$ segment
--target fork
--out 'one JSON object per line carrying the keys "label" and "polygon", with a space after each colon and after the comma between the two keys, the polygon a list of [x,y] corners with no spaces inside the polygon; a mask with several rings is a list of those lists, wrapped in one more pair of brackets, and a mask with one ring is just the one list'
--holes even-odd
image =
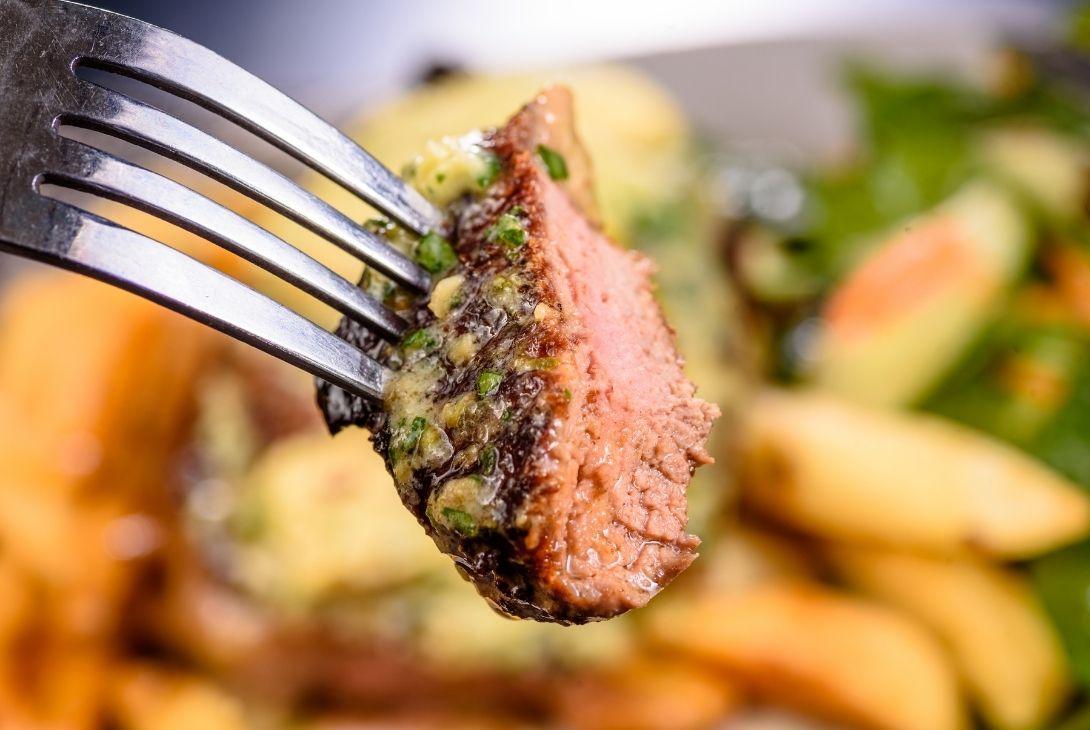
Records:
{"label": "fork", "polygon": [[42,185],[54,185],[115,200],[182,227],[250,261],[312,295],[390,341],[402,336],[407,323],[352,283],[263,228],[177,182],[59,133],[61,125],[90,130],[145,148],[213,178],[301,224],[410,290],[423,295],[431,288],[427,273],[384,240],[272,169],[180,119],[122,93],[77,76],[80,67],[132,78],[204,107],[251,132],[333,180],[413,232],[422,235],[441,226],[440,212],[359,146],[297,102],[203,46],[137,19],[62,0],[0,0],[0,249],[94,277],[154,301],[245,342],[351,392],[368,398],[380,398],[390,373],[357,348],[248,286],[166,245],[72,205],[41,194]]}

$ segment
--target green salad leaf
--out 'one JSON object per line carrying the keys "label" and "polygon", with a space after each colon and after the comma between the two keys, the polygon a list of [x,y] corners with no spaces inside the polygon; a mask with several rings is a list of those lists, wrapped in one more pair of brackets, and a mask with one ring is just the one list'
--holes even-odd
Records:
{"label": "green salad leaf", "polygon": [[1090,491],[1090,335],[1075,326],[1033,324],[1012,314],[1001,319],[980,341],[958,370],[924,405],[927,409],[1008,441],[1040,459],[1084,488]]}
{"label": "green salad leaf", "polygon": [[1059,723],[1054,730],[1090,730],[1090,704],[1079,709]]}
{"label": "green salad leaf", "polygon": [[858,64],[847,68],[846,86],[856,108],[862,143],[853,163],[832,171],[822,171],[807,178],[808,213],[801,230],[792,232],[810,242],[810,269],[835,282],[853,265],[874,235],[938,204],[974,176],[982,173],[978,152],[980,137],[988,128],[1011,122],[1032,122],[1069,135],[1090,139],[1090,115],[1085,104],[1059,88],[1035,80],[1019,93],[1009,96],[994,95],[961,81],[947,77],[895,74]]}
{"label": "green salad leaf", "polygon": [[809,221],[804,236],[814,241],[814,249],[831,279],[839,278],[855,261],[868,236],[935,205],[950,195],[973,174],[973,140],[980,122],[989,116],[990,104],[983,92],[945,80],[922,77],[891,76],[868,67],[855,66],[848,68],[847,87],[855,103],[863,142],[856,165],[811,177],[807,182],[810,201]]}
{"label": "green salad leaf", "polygon": [[1084,686],[1090,686],[1090,540],[1053,553],[1037,560],[1030,567],[1036,589],[1059,632],[1069,657],[1074,674]]}

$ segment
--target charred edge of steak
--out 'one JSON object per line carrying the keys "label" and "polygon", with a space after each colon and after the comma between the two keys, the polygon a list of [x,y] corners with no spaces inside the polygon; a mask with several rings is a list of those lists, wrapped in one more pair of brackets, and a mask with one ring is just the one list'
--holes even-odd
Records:
{"label": "charred edge of steak", "polygon": [[[560,333],[532,319],[536,304],[552,302],[544,278],[517,274],[521,253],[499,241],[488,241],[487,233],[503,214],[521,207],[529,239],[542,237],[532,159],[494,133],[486,140],[505,162],[506,173],[481,201],[466,201],[452,209],[455,247],[462,264],[455,273],[466,277],[461,296],[467,304],[445,336],[447,340],[476,332],[485,341],[468,367],[447,366],[430,397],[441,403],[475,391],[483,371],[502,372],[502,382],[487,402],[480,400],[469,403],[466,409],[475,411],[465,423],[450,430],[453,442],[484,446],[496,457],[489,474],[481,475],[480,448],[477,460],[461,464],[447,463],[437,470],[413,470],[411,489],[399,489],[403,502],[481,594],[499,610],[510,615],[544,621],[583,622],[586,617],[565,614],[542,593],[525,547],[526,527],[519,523],[537,476],[533,471],[550,429],[553,411],[565,396],[547,368],[563,344]],[[470,535],[436,526],[427,514],[428,501],[438,485],[459,478],[479,477],[494,487],[492,526]],[[392,474],[397,468],[393,455],[397,429],[382,406],[350,395],[335,386],[319,383],[319,402],[333,432],[354,424],[371,429],[374,446],[383,455]],[[380,361],[390,362],[390,348],[365,328],[345,318],[336,333]],[[436,321],[427,307],[419,306],[410,313],[412,325],[423,328]],[[495,293],[498,278],[506,278],[512,289]],[[525,369],[511,367],[515,358],[531,364]],[[493,305],[497,298],[508,299],[506,311]]]}

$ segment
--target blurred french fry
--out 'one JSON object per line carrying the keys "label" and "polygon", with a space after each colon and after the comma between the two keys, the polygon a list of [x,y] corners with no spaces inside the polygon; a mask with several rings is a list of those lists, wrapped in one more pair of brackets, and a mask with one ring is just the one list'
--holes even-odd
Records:
{"label": "blurred french fry", "polygon": [[177,445],[190,411],[191,385],[217,339],[206,329],[151,303],[98,282],[68,274],[50,273],[18,281],[4,299],[0,321],[0,417],[2,434],[17,434],[12,443],[0,444],[0,454],[6,469],[36,471],[55,485],[75,489],[93,483],[112,490],[122,483],[139,487],[140,497],[151,497],[162,490],[145,489],[147,484],[161,482],[165,461]]}
{"label": "blurred french fry", "polygon": [[28,711],[25,700],[20,694],[17,682],[25,674],[19,645],[32,622],[34,613],[34,587],[23,573],[8,556],[0,554],[0,727],[10,727],[29,726],[29,721],[25,716]]}
{"label": "blurred french fry", "polygon": [[562,686],[559,695],[560,720],[563,727],[573,730],[697,730],[711,727],[727,718],[742,706],[743,698],[737,688],[722,675],[699,665],[675,659],[642,657],[604,671],[590,672],[574,678]]}
{"label": "blurred french fry", "polygon": [[24,625],[13,643],[2,648],[0,664],[0,727],[24,730],[94,730],[100,726],[104,686],[109,676],[111,661],[109,646],[100,642],[68,642],[50,632],[49,622],[36,619]]}
{"label": "blurred french fry", "polygon": [[72,730],[97,728],[100,724],[104,689],[111,667],[106,647],[92,644],[60,645],[52,647],[39,672],[39,698],[37,704],[41,712],[53,726]]}
{"label": "blurred french fry", "polygon": [[878,730],[954,730],[967,726],[956,676],[943,649],[926,630],[898,611],[815,586],[798,583],[776,583],[738,594],[712,595],[677,603],[653,615],[650,628],[653,636],[665,646],[723,667],[744,684],[773,702],[806,711],[831,720]]}
{"label": "blurred french fry", "polygon": [[157,526],[142,508],[159,508],[170,500],[163,480],[188,423],[192,382],[213,349],[215,339],[193,323],[141,299],[81,277],[55,272],[19,280],[6,294],[0,316],[0,547],[25,590],[33,590],[33,609],[17,616],[18,594],[12,593],[0,624],[4,696],[0,699],[7,727],[98,728],[101,718],[101,705],[113,649],[138,573],[135,560],[155,547]]}
{"label": "blurred french fry", "polygon": [[9,559],[21,569],[28,579],[32,577],[44,603],[37,612],[50,618],[52,631],[72,639],[106,638],[122,627],[124,609],[140,574],[141,559],[157,548],[160,539],[158,523],[148,515],[133,511],[122,499],[73,500],[56,489],[51,489],[48,479],[29,482],[9,482],[0,489],[0,539],[9,546]]}
{"label": "blurred french fry", "polygon": [[764,514],[804,532],[840,541],[868,543],[941,554],[979,553],[1008,558],[1028,557],[1078,539],[1090,529],[1090,499],[1075,485],[1023,453],[979,433],[935,417],[860,407],[821,393],[801,391],[767,391],[752,401],[741,429],[739,462],[744,498]]}
{"label": "blurred french fry", "polygon": [[1014,572],[971,559],[924,558],[907,554],[839,547],[828,550],[833,567],[851,586],[911,613],[935,631],[950,649],[955,662],[991,727],[1012,730],[1045,726],[1060,709],[1070,690],[1065,658],[1057,636],[1028,586]]}
{"label": "blurred french fry", "polygon": [[122,730],[245,730],[251,726],[247,721],[243,702],[205,678],[149,664],[134,664],[115,671],[109,698],[109,714]]}
{"label": "blurred french fry", "polygon": [[470,713],[446,711],[411,710],[382,713],[335,715],[302,721],[292,727],[296,730],[541,730],[541,726],[498,714],[494,716],[483,716]]}
{"label": "blurred french fry", "polygon": [[5,559],[0,553],[0,655],[2,655],[11,644],[18,631],[27,621],[32,611],[32,587],[25,576],[10,559]]}
{"label": "blurred french fry", "polygon": [[802,579],[814,576],[814,568],[809,559],[794,543],[774,533],[756,526],[736,522],[723,529],[722,533],[713,544],[701,550],[699,590],[720,593],[745,590],[767,582],[788,579]]}

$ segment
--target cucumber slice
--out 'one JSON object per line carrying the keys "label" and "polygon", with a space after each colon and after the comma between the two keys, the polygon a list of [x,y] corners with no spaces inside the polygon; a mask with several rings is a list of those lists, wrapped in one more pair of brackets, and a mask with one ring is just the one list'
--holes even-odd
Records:
{"label": "cucumber slice", "polygon": [[1012,196],[997,185],[979,181],[971,183],[935,209],[901,226],[865,257],[835,289],[825,303],[819,324],[806,352],[808,375],[816,384],[863,403],[884,406],[898,406],[915,402],[927,393],[965,352],[1023,268],[1032,242],[1030,225]]}

